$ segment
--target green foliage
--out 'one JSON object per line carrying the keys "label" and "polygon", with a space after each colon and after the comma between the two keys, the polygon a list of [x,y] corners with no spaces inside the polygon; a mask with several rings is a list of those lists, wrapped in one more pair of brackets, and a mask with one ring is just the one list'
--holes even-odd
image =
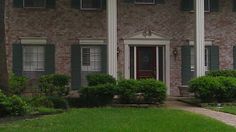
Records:
{"label": "green foliage", "polygon": [[30,102],[30,104],[34,107],[40,107],[53,108],[54,106],[53,102],[52,101],[47,98],[49,97],[43,96],[35,96],[37,97],[33,97]]}
{"label": "green foliage", "polygon": [[120,97],[120,102],[123,103],[132,103],[135,98],[135,93],[136,95],[139,85],[139,84],[137,80],[132,80],[133,79],[129,80],[122,80],[118,82],[117,89],[117,93]]}
{"label": "green foliage", "polygon": [[114,84],[106,83],[107,84],[102,84],[94,86],[91,86],[85,87],[79,90],[80,94],[81,94],[80,98],[82,103],[83,103],[88,106],[101,106],[106,105],[111,103],[115,92],[115,86]]}
{"label": "green foliage", "polygon": [[88,85],[90,86],[94,86],[102,84],[110,83],[112,84],[116,84],[116,80],[110,75],[102,73],[97,73],[95,74],[91,74],[87,76]]}
{"label": "green foliage", "polygon": [[29,80],[27,77],[21,76],[17,76],[14,74],[10,74],[9,83],[9,90],[10,94],[11,94],[15,95],[14,94],[18,95],[22,94],[22,92],[26,89],[27,85],[27,84]]}
{"label": "green foliage", "polygon": [[236,78],[226,77],[219,77],[206,76],[197,78],[191,80],[189,84],[190,90],[190,91],[194,93],[197,98],[198,98],[203,102],[226,102],[231,101],[236,99],[235,93],[236,91]]}
{"label": "green foliage", "polygon": [[166,89],[167,89],[164,83],[153,79],[146,79],[144,80],[140,80],[139,83],[139,88],[137,92],[145,94],[144,95],[144,102],[147,103],[154,103],[156,102],[163,103],[164,99],[165,101],[166,95]]}
{"label": "green foliage", "polygon": [[10,97],[8,97],[5,95],[0,91],[0,117],[10,115],[17,116],[26,114],[28,109],[28,105],[27,104],[23,99],[16,95],[14,95]]}
{"label": "green foliage", "polygon": [[69,104],[68,104],[67,100],[63,99],[65,98],[53,96],[49,96],[48,99],[53,103],[53,107],[56,109],[68,109],[69,108]]}
{"label": "green foliage", "polygon": [[42,93],[43,93],[47,96],[64,96],[68,94],[69,90],[69,82],[70,78],[69,77],[65,75],[55,74],[50,74],[52,75],[47,75],[40,77],[39,82],[39,87]]}
{"label": "green foliage", "polygon": [[211,76],[215,77],[219,76],[228,77],[236,77],[236,70],[221,70],[217,71],[212,71],[207,74],[207,76]]}
{"label": "green foliage", "polygon": [[[120,95],[120,102],[123,103],[155,103],[157,102],[162,104],[166,97],[166,86],[162,82],[152,79],[146,79],[144,80],[122,80],[118,82],[117,90],[117,94]],[[136,98],[141,98],[139,99]],[[138,97],[139,96],[141,97]]]}

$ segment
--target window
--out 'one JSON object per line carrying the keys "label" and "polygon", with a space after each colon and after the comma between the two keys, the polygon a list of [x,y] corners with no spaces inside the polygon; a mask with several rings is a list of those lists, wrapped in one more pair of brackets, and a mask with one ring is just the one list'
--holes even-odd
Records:
{"label": "window", "polygon": [[135,4],[155,4],[155,0],[135,0]]}
{"label": "window", "polygon": [[101,49],[100,47],[92,46],[90,47],[83,47],[82,50],[81,60],[83,61],[81,63],[82,67],[82,71],[101,71]]}
{"label": "window", "polygon": [[46,6],[46,0],[24,0],[23,3],[24,1],[23,6],[25,8],[45,8]]}
{"label": "window", "polygon": [[45,62],[45,54],[44,47],[42,46],[23,46],[23,71],[43,71],[45,70],[44,66]]}
{"label": "window", "polygon": [[81,0],[81,9],[84,10],[94,10],[101,9],[102,1],[100,0]]}
{"label": "window", "polygon": [[[193,47],[191,47],[191,53],[190,51],[191,59],[191,71],[194,71],[195,69],[195,52]],[[209,69],[209,52],[208,48],[205,48],[205,71],[208,71]]]}

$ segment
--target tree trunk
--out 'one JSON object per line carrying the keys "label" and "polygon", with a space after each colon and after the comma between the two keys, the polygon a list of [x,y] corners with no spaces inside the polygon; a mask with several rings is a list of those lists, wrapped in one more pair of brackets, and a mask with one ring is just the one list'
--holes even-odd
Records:
{"label": "tree trunk", "polygon": [[8,92],[8,73],[7,69],[6,54],[5,36],[5,25],[4,21],[5,5],[5,0],[0,0],[0,89],[4,90],[2,91],[6,93]]}

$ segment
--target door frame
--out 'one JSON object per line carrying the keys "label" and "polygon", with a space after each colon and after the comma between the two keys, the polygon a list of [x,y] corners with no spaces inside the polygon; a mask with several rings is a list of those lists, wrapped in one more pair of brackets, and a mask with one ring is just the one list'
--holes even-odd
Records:
{"label": "door frame", "polygon": [[[165,50],[164,58],[165,62],[165,67],[164,65],[165,70],[163,79],[164,77],[164,82],[167,86],[167,94],[170,95],[170,39],[166,39],[159,37],[153,38],[155,37],[150,37],[148,38],[130,38],[124,39],[124,48],[125,54],[124,52],[125,73],[125,77],[126,79],[130,79],[130,47],[133,46],[134,48],[134,79],[136,79],[137,71],[136,63],[137,57],[136,47],[139,46],[147,47],[150,46],[155,46],[157,51],[156,55],[158,55],[158,46],[163,46]],[[159,73],[159,72],[157,69],[156,71]],[[158,63],[158,61],[155,62]],[[158,76],[158,74],[156,75]],[[158,81],[158,77],[157,78]]]}

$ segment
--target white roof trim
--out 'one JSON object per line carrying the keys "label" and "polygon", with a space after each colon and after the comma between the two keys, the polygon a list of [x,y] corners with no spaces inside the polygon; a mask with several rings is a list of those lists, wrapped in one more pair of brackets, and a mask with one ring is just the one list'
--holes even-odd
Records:
{"label": "white roof trim", "polygon": [[141,40],[145,39],[156,40],[170,40],[170,38],[166,36],[159,34],[153,31],[150,31],[151,34],[150,35],[146,35],[145,37],[144,32],[146,31],[140,31],[131,35],[128,35],[124,37],[124,40]]}

